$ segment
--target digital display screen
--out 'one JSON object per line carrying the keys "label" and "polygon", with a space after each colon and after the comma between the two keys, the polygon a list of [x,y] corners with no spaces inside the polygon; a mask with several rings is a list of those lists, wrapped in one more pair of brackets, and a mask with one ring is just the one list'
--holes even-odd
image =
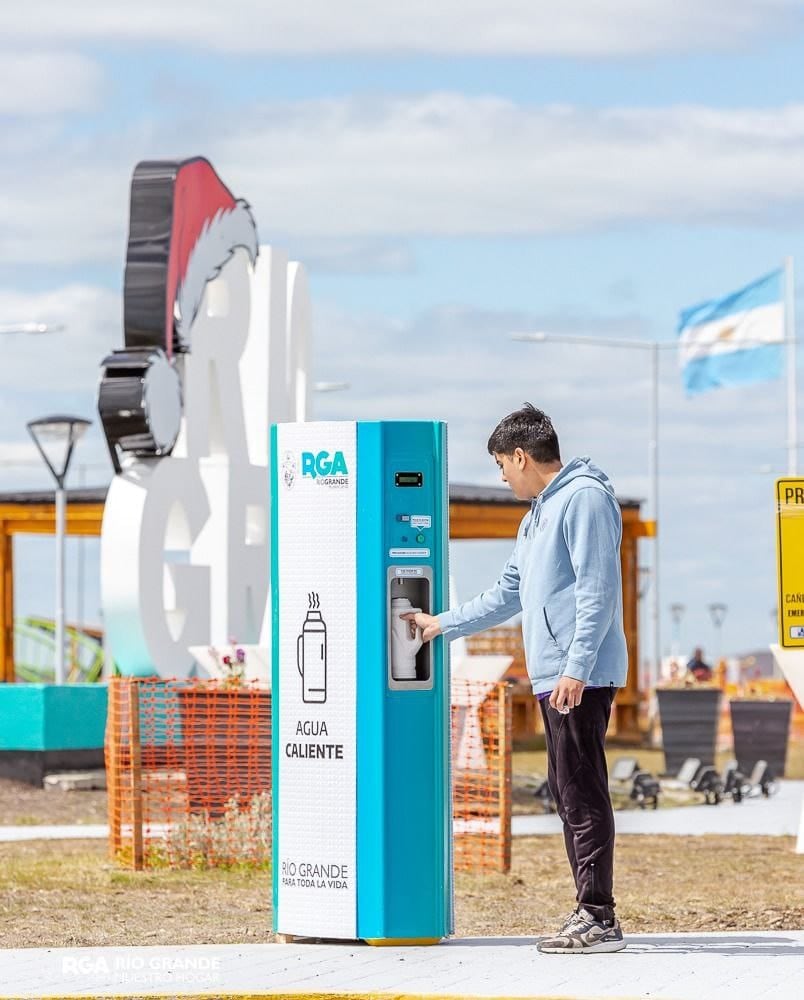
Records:
{"label": "digital display screen", "polygon": [[421,487],[423,483],[423,474],[420,472],[397,472],[395,475],[395,484],[399,487]]}

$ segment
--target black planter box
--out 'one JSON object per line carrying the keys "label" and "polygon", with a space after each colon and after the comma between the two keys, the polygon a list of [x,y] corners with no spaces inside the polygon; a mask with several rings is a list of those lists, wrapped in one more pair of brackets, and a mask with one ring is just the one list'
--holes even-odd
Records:
{"label": "black planter box", "polygon": [[747,699],[730,701],[730,707],[735,755],[740,770],[745,774],[749,774],[757,761],[761,759],[766,761],[773,776],[777,778],[784,776],[786,754],[789,736],[792,707],[792,700],[786,699],[762,700]]}
{"label": "black planter box", "polygon": [[102,747],[95,749],[40,750],[0,750],[0,778],[5,778],[41,787],[44,787],[44,779],[47,774],[59,771],[96,770],[104,768],[104,751]]}
{"label": "black planter box", "polygon": [[714,765],[715,753],[722,692],[716,688],[657,688],[658,705],[661,724],[666,773],[676,774],[686,759],[690,757],[698,758],[705,765]]}

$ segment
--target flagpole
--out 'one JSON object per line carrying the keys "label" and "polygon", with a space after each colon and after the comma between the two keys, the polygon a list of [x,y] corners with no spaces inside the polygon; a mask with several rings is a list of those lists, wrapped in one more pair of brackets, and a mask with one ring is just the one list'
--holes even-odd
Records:
{"label": "flagpole", "polygon": [[652,628],[653,634],[654,660],[649,683],[649,694],[661,680],[660,607],[659,544],[660,540],[659,531],[659,342],[653,342],[651,346],[651,434],[649,450],[650,484],[652,515],[655,527],[653,558]]}
{"label": "flagpole", "polygon": [[797,396],[796,347],[794,287],[794,272],[793,257],[787,256],[784,263],[785,273],[785,338],[787,342],[787,437],[788,465],[787,472],[789,476],[797,476]]}

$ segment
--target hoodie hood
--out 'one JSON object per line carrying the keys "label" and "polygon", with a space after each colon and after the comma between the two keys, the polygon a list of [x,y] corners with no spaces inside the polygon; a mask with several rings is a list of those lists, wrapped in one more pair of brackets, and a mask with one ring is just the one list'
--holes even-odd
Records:
{"label": "hoodie hood", "polygon": [[531,517],[524,529],[525,537],[529,535],[532,526],[539,526],[543,504],[572,482],[582,479],[591,479],[605,490],[616,504],[616,498],[614,489],[606,474],[587,457],[577,457],[569,460],[545,489],[531,503]]}
{"label": "hoodie hood", "polygon": [[569,460],[537,499],[545,498],[552,495],[572,481],[581,478],[589,478],[593,479],[603,486],[611,496],[615,496],[614,488],[605,473],[587,457],[577,457]]}

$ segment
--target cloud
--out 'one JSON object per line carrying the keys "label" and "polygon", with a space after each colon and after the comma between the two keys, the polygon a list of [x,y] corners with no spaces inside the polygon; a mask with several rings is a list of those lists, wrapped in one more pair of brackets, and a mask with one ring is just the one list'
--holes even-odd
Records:
{"label": "cloud", "polygon": [[104,79],[102,71],[95,62],[77,53],[61,51],[38,51],[16,52],[0,48],[0,116],[52,115],[93,110],[97,105],[103,89]]}
{"label": "cloud", "polygon": [[122,345],[122,312],[119,294],[85,284],[72,284],[44,292],[25,293],[0,288],[0,314],[9,323],[36,321],[65,326],[63,331],[39,335],[21,334],[3,335],[3,364],[0,368],[0,388],[3,392],[20,391],[47,394],[51,392],[94,387],[98,374],[100,361],[114,348]]}
{"label": "cloud", "polygon": [[0,490],[23,488],[51,488],[52,481],[26,432],[27,421],[52,413],[70,413],[92,420],[93,425],[77,447],[69,485],[77,486],[80,465],[88,466],[85,480],[88,484],[108,481],[111,469],[96,411],[96,395],[101,360],[116,347],[123,345],[120,297],[116,294],[87,284],[73,284],[43,292],[23,293],[0,288],[0,315],[10,322],[36,320],[65,325],[61,332],[38,335],[2,335],[3,364],[0,368],[0,425],[3,439],[0,443]]}
{"label": "cloud", "polygon": [[539,234],[589,230],[647,222],[767,225],[801,216],[804,199],[804,105],[765,110],[719,110],[703,107],[585,109],[566,106],[534,107],[492,97],[476,98],[453,94],[432,94],[419,98],[300,102],[291,108],[269,107],[254,110],[246,128],[236,128],[216,143],[216,158],[228,173],[241,175],[240,185],[277,227],[300,233],[368,235],[377,233],[466,235]]}
{"label": "cloud", "polygon": [[415,254],[408,244],[398,240],[369,238],[345,240],[338,239],[304,240],[289,239],[287,246],[291,259],[303,261],[308,271],[332,275],[363,274],[410,274],[416,270]]}
{"label": "cloud", "polygon": [[6,441],[0,442],[0,472],[5,469],[40,468],[42,460],[34,444],[30,439],[19,441]]}
{"label": "cloud", "polygon": [[[567,333],[598,328],[602,336],[626,329],[631,336],[648,327],[645,319],[630,313],[606,317],[589,314],[545,315],[471,309],[455,305],[430,310],[408,323],[377,315],[359,316],[319,303],[315,311],[316,377],[350,381],[350,391],[314,398],[315,419],[443,419],[449,422],[449,473],[453,482],[499,484],[499,475],[486,452],[486,440],[498,419],[528,399],[549,412],[558,430],[564,457],[587,453],[609,473],[620,497],[643,500],[642,517],[650,517],[648,463],[650,386],[648,357],[642,351],[511,342],[506,334],[514,328],[547,328]],[[660,370],[660,530],[662,588],[663,648],[669,650],[672,633],[668,612],[670,602],[682,599],[687,607],[681,646],[701,642],[716,654],[706,605],[724,600],[730,608],[725,630],[728,647],[750,647],[766,639],[768,612],[774,597],[773,477],[759,470],[769,460],[779,474],[784,470],[784,401],[777,385],[766,383],[712,392],[692,400],[684,397],[674,357],[663,352]],[[452,554],[462,600],[490,584],[505,559],[508,546],[458,544]],[[650,565],[656,542],[640,543],[640,565]],[[650,649],[649,627],[645,620],[644,649]]]}
{"label": "cloud", "polygon": [[501,99],[432,94],[410,98],[315,100],[258,105],[222,122],[200,115],[135,124],[102,138],[56,130],[52,124],[34,131],[12,127],[5,137],[6,154],[0,166],[0,211],[5,222],[0,237],[0,262],[123,262],[130,176],[137,160],[162,156],[167,148],[206,152],[231,188],[253,203],[262,238],[275,243],[322,241],[341,256],[343,270],[402,269],[409,265],[399,243],[412,236],[527,235],[567,233],[664,223],[697,226],[787,226],[804,221],[804,104],[763,110],[696,107],[587,109],[567,106],[533,107]]}
{"label": "cloud", "polygon": [[759,37],[790,32],[800,24],[801,0],[536,0],[441,0],[436,4],[423,0],[367,7],[364,0],[301,0],[281,6],[254,0],[231,0],[225,6],[211,0],[121,0],[113,5],[104,0],[74,0],[68,5],[47,0],[29,0],[23,5],[6,5],[0,23],[7,39],[68,39],[76,41],[115,41],[121,44],[166,43],[230,52],[301,53],[393,53],[502,54],[611,56],[707,49],[729,49],[755,43]]}
{"label": "cloud", "polygon": [[[486,452],[486,441],[497,420],[529,399],[550,413],[559,431],[564,457],[588,453],[609,473],[621,497],[648,498],[648,418],[650,391],[648,360],[641,351],[515,343],[508,338],[510,330],[547,328],[566,333],[597,329],[602,335],[645,336],[649,321],[633,312],[604,316],[578,311],[550,314],[472,309],[457,303],[430,309],[407,322],[390,316],[349,312],[319,298],[314,303],[314,378],[349,381],[349,391],[313,397],[314,419],[442,419],[448,421],[450,475],[454,482],[497,484],[500,476]],[[673,358],[663,353],[661,365],[660,469],[661,477],[662,615],[671,601],[682,599],[688,607],[684,634],[711,647],[706,605],[724,599],[730,608],[726,631],[739,646],[755,645],[773,599],[773,481],[759,467],[770,461],[780,473],[784,466],[784,402],[776,385],[764,384],[685,399]],[[50,486],[44,467],[29,464],[35,456],[24,432],[26,420],[60,408],[96,419],[75,457],[75,468],[86,463],[88,484],[108,480],[109,465],[93,406],[100,361],[108,351],[122,342],[119,296],[88,285],[69,285],[43,293],[22,294],[0,290],[0,312],[12,319],[41,318],[68,324],[63,334],[3,338],[4,364],[0,373],[0,489]],[[455,561],[462,575],[461,596],[488,583],[506,555],[504,544],[483,557],[463,554]],[[649,561],[654,542],[644,542],[639,561]],[[671,635],[669,621],[664,621],[665,646]]]}

